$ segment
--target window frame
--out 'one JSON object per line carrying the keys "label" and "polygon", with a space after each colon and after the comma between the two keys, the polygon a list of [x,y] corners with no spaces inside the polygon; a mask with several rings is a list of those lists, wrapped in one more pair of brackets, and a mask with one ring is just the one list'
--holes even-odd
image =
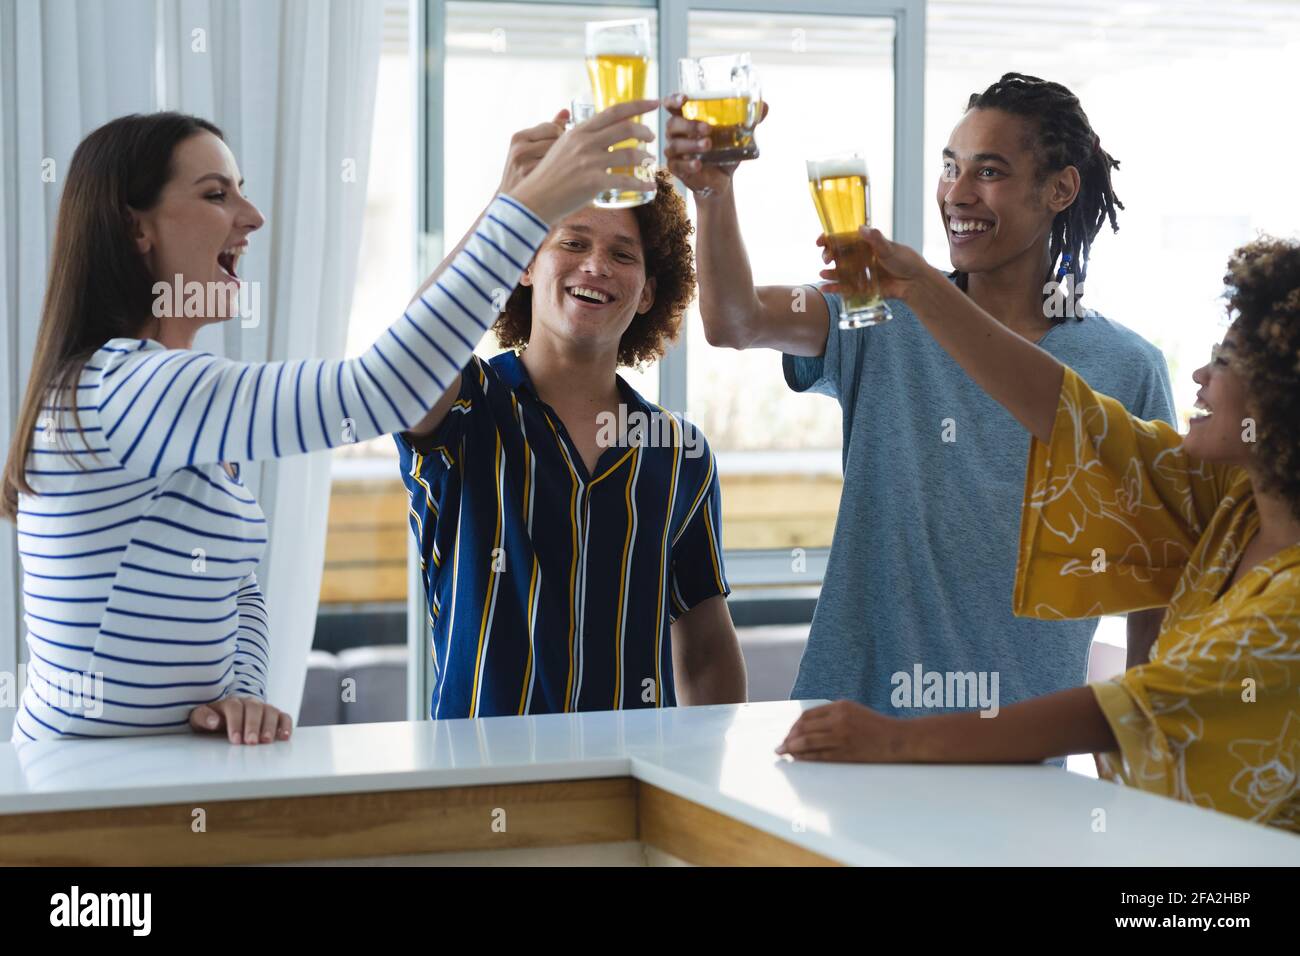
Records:
{"label": "window frame", "polygon": [[[617,0],[617,5],[657,11],[657,57],[660,97],[674,91],[677,60],[689,54],[689,16],[694,11],[886,18],[894,20],[894,165],[893,206],[894,238],[918,249],[923,241],[923,175],[926,0],[802,0],[795,10],[789,0]],[[416,194],[417,198],[416,261],[420,276],[426,275],[443,256],[447,241],[443,232],[444,192],[440,169],[446,143],[442,105],[445,95],[446,28],[447,0],[411,0],[411,58],[416,74]],[[792,575],[789,554],[782,550],[729,550],[725,555],[732,586],[820,584],[830,549],[807,549],[807,573]],[[408,538],[408,640],[413,666],[408,669],[408,719],[424,719],[431,689],[428,663],[426,606],[415,543]],[[658,363],[660,404],[675,411],[687,408],[687,336],[682,335]],[[473,0],[479,3],[523,3],[541,6],[590,6],[596,11],[611,4],[603,0]],[[663,149],[665,114],[659,111],[658,150]]]}

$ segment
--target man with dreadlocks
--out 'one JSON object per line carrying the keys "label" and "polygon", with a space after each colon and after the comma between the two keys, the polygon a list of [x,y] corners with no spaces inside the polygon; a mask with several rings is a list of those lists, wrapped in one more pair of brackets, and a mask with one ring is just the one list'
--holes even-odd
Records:
{"label": "man with dreadlocks", "polygon": [[[895,320],[867,329],[839,330],[837,297],[829,292],[754,285],[741,236],[730,168],[701,164],[696,155],[708,148],[706,127],[683,119],[680,97],[669,99],[668,166],[694,193],[698,212],[697,258],[701,316],[711,345],[779,349],[790,388],[835,396],[843,408],[845,482],[826,575],[792,697],[854,700],[886,714],[913,718],[935,707],[979,706],[985,710],[1077,685],[1084,680],[1096,620],[1031,620],[1013,617],[1011,599],[1028,438],[1010,414],[984,393],[932,339],[903,302],[889,301]],[[1078,305],[1092,242],[1104,223],[1118,228],[1110,171],[1119,164],[1103,149],[1076,97],[1062,85],[1011,72],[969,102],[946,147],[936,197],[949,245],[953,282],[1000,323],[1051,353],[1142,419],[1173,419],[1168,369],[1159,351],[1132,331]],[[1160,609],[1129,615],[1130,660],[1143,660],[1159,625]]]}

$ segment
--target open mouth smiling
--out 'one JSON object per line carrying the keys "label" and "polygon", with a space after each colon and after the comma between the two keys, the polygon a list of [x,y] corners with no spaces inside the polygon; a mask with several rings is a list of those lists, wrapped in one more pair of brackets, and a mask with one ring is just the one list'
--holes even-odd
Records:
{"label": "open mouth smiling", "polygon": [[589,286],[577,285],[566,289],[567,294],[571,297],[586,304],[597,305],[603,305],[614,301],[614,297],[607,293]]}
{"label": "open mouth smiling", "polygon": [[1193,407],[1199,414],[1192,415],[1189,420],[1189,424],[1195,424],[1203,422],[1209,419],[1213,416],[1213,410],[1203,398],[1198,397]]}
{"label": "open mouth smiling", "polygon": [[218,266],[231,280],[238,281],[239,278],[236,271],[238,262],[247,247],[247,243],[241,243],[222,250],[217,257]]}
{"label": "open mouth smiling", "polygon": [[994,223],[987,220],[962,217],[948,217],[948,231],[950,238],[956,241],[966,241],[993,230]]}

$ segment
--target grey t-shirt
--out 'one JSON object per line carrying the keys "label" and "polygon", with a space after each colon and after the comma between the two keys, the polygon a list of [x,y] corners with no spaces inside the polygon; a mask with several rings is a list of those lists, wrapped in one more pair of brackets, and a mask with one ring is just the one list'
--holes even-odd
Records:
{"label": "grey t-shirt", "polygon": [[[895,319],[876,327],[839,330],[837,296],[827,294],[831,328],[822,358],[783,356],[786,381],[794,391],[816,391],[838,399],[843,409],[843,490],[826,574],[792,698],[852,699],[886,714],[908,717],[956,709],[982,709],[971,692],[960,708],[961,693],[975,686],[943,675],[975,673],[991,696],[996,673],[998,706],[1083,684],[1096,620],[1046,621],[1014,617],[1011,608],[1020,515],[1030,437],[1026,430],[976,385],[899,300],[888,302]],[[1069,319],[1051,328],[1038,343],[1099,391],[1117,398],[1139,418],[1174,420],[1168,368],[1159,350],[1134,332],[1093,312],[1081,320]],[[944,681],[948,696],[924,696],[924,686],[937,687],[932,671]]]}

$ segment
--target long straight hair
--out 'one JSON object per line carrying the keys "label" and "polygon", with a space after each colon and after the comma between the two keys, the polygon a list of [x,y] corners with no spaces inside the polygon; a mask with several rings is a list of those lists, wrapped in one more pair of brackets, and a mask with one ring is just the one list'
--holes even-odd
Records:
{"label": "long straight hair", "polygon": [[173,112],[118,117],[89,134],[74,151],[60,201],[44,303],[26,391],[14,429],[0,490],[0,517],[15,518],[19,493],[33,494],[25,472],[39,416],[47,401],[69,404],[79,433],[82,426],[76,408],[76,382],[88,358],[111,338],[135,336],[152,313],[153,279],[135,244],[130,210],[146,211],[154,207],[174,171],[173,155],[177,144],[203,131],[225,139],[220,129],[201,118]]}

